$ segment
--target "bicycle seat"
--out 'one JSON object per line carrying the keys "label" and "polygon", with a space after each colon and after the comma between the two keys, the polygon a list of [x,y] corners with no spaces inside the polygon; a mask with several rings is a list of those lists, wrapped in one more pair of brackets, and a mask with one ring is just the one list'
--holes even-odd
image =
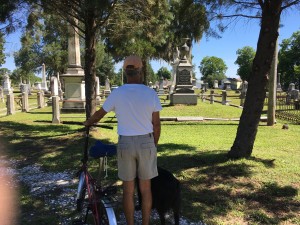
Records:
{"label": "bicycle seat", "polygon": [[100,141],[96,141],[94,145],[89,150],[89,155],[92,157],[97,159],[103,157],[108,156],[112,156],[116,155],[117,151],[117,149],[116,145],[110,144],[105,144]]}

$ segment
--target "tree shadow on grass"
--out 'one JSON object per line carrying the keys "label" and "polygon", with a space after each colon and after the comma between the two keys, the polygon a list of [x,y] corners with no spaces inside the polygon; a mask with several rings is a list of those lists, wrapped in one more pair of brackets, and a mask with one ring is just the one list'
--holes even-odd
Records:
{"label": "tree shadow on grass", "polygon": [[[9,150],[11,156],[21,160],[19,166],[21,167],[35,163],[41,164],[46,170],[56,170],[77,168],[80,163],[83,153],[85,138],[85,134],[82,128],[78,128],[65,125],[29,125],[10,121],[8,122],[0,122],[0,130],[4,138],[9,145],[10,151]],[[91,144],[97,140],[91,137],[90,140]],[[43,133],[49,133],[49,135],[40,136]],[[109,141],[103,138],[102,142],[107,142]]]}
{"label": "tree shadow on grass", "polygon": [[[231,160],[227,158],[227,151],[215,150],[204,152],[197,152],[196,148],[192,146],[184,144],[163,144],[159,146],[158,165],[169,170],[174,173],[181,183],[183,216],[189,218],[193,221],[197,221],[201,220],[210,224],[214,217],[230,217],[231,213],[241,211],[244,216],[241,220],[241,224],[246,221],[250,224],[277,224],[288,219],[298,221],[296,219],[300,212],[300,203],[294,198],[298,193],[297,188],[290,186],[281,186],[278,184],[264,184],[261,188],[261,183],[253,178],[253,165],[244,160]],[[268,160],[252,157],[248,159],[262,164],[269,168],[274,167],[274,159]],[[172,152],[179,150],[186,152],[183,154],[172,154]]]}

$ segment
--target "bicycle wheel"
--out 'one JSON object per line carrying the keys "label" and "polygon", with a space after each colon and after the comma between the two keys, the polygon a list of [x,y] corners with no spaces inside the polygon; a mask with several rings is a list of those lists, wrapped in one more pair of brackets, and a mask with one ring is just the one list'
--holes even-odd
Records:
{"label": "bicycle wheel", "polygon": [[101,225],[116,225],[117,223],[114,210],[110,202],[106,199],[101,199],[98,210],[99,214],[99,221]]}
{"label": "bicycle wheel", "polygon": [[79,180],[77,192],[76,207],[78,212],[80,212],[82,211],[85,199],[86,192],[86,188],[85,175],[83,171],[82,171],[79,176]]}

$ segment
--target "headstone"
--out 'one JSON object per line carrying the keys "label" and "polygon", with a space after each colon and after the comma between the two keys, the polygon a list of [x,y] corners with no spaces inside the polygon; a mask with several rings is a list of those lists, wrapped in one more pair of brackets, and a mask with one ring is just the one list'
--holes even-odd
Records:
{"label": "headstone", "polygon": [[51,90],[51,96],[57,96],[59,95],[58,90],[59,90],[58,87],[58,81],[57,77],[53,76],[51,78],[51,84],[50,82]]}
{"label": "headstone", "polygon": [[106,91],[110,91],[111,90],[110,87],[110,81],[108,77],[106,77],[105,84],[105,89]]}
{"label": "headstone", "polygon": [[39,108],[44,108],[45,104],[44,97],[44,92],[43,91],[39,91],[37,94],[38,109]]}
{"label": "headstone", "polygon": [[41,86],[41,82],[36,82],[35,84],[35,88],[38,92],[42,90]]}
{"label": "headstone", "polygon": [[107,78],[106,76],[105,84],[105,88],[103,93],[105,94],[103,95],[107,97],[111,92],[110,83],[110,81],[108,77]]}
{"label": "headstone", "polygon": [[150,81],[148,85],[151,89],[153,86],[152,84],[154,84]]}
{"label": "headstone", "polygon": [[160,77],[159,86],[158,94],[164,94],[164,82],[163,77]]}
{"label": "headstone", "polygon": [[81,66],[80,53],[80,48],[78,30],[77,28],[74,28],[69,24],[68,29],[69,38],[68,36],[68,67],[66,73],[60,76],[62,80],[64,87],[64,96],[63,103],[61,111],[64,112],[85,112],[85,88],[84,75],[84,71]]}
{"label": "headstone", "polygon": [[20,88],[20,92],[23,93],[27,93],[28,95],[28,85],[26,84],[21,83],[19,87]]}
{"label": "headstone", "polygon": [[281,86],[280,79],[281,74],[279,73],[278,72],[277,81],[277,92],[282,92],[283,91]]}
{"label": "headstone", "polygon": [[213,88],[216,89],[220,88],[219,87],[218,84],[218,80],[214,80]]}
{"label": "headstone", "polygon": [[191,63],[187,58],[187,56],[189,53],[189,48],[186,43],[181,47],[180,57],[181,56],[179,63],[177,67],[176,76],[176,82],[175,91],[170,96],[170,104],[172,105],[176,104],[197,105],[197,97],[194,92],[192,82],[192,75],[193,67]]}
{"label": "headstone", "polygon": [[224,82],[224,89],[222,90],[231,90],[231,82],[227,80],[227,81]]}
{"label": "headstone", "polygon": [[288,89],[288,93],[291,93],[295,88],[295,84],[294,83],[290,83]]}
{"label": "headstone", "polygon": [[3,78],[3,94],[6,95],[10,94],[14,91],[12,91],[11,83],[9,77],[8,73],[7,75],[6,73]]}

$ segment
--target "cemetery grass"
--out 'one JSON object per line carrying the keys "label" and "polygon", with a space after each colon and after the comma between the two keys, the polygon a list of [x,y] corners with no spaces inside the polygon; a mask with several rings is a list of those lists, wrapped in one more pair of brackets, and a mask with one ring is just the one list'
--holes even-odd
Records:
{"label": "cemetery grass", "polygon": [[[158,150],[158,165],[171,171],[180,180],[182,188],[182,216],[193,222],[202,221],[208,224],[300,224],[300,148],[299,144],[300,130],[299,125],[289,124],[289,130],[280,129],[285,122],[279,120],[275,126],[269,127],[262,122],[259,127],[252,155],[249,159],[230,160],[225,156],[233,143],[238,125],[238,121],[231,120],[227,121],[181,122],[162,122],[162,132]],[[44,170],[55,172],[70,171],[75,174],[80,165],[84,140],[82,126],[65,124],[51,125],[51,106],[46,108],[33,110],[28,113],[18,113],[12,116],[0,117],[0,132],[7,145],[6,153],[11,159],[18,160],[18,167],[34,164],[41,165]],[[53,192],[47,193],[42,196],[32,196],[27,185],[20,185],[20,224],[59,224],[62,217],[74,217],[75,205],[74,201],[74,211],[66,211],[62,209],[48,208],[44,203],[46,195],[50,195],[54,200],[57,193]],[[242,109],[199,101],[198,106],[169,106],[165,104],[161,116],[194,116],[231,119],[239,117]],[[98,129],[92,132],[93,137],[92,142],[98,139],[108,143],[117,143],[116,124],[114,114],[110,113],[104,118],[103,123],[114,127],[114,130]],[[107,182],[117,182],[116,160],[112,160],[109,165],[109,178]],[[84,115],[73,114],[67,115],[63,114],[61,121],[84,121]]]}

